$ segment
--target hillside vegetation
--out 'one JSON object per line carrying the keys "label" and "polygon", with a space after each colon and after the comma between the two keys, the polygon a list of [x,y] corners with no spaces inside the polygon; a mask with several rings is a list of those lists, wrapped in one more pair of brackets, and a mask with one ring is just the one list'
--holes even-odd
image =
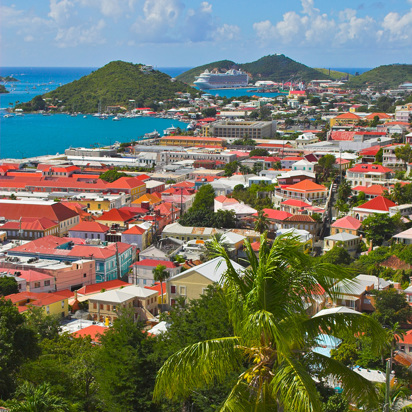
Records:
{"label": "hillside vegetation", "polygon": [[329,75],[295,61],[283,55],[268,55],[249,63],[237,64],[233,61],[227,60],[218,61],[194,68],[178,76],[178,79],[191,85],[195,80],[195,76],[199,75],[206,69],[211,70],[215,69],[220,72],[224,72],[234,67],[239,68],[248,73],[250,77],[250,81],[255,82],[259,80],[271,80],[277,82],[286,82],[290,80],[298,81],[302,80],[307,82],[314,79],[332,79]]}
{"label": "hillside vegetation", "polygon": [[[114,106],[118,105],[128,108],[129,100],[135,100],[134,107],[149,107],[156,108],[158,102],[176,98],[176,92],[188,92],[195,95],[198,91],[179,81],[172,82],[170,76],[158,71],[143,72],[140,64],[135,64],[118,61],[114,61],[80,79],[62,86],[42,96],[47,103],[57,106],[66,111],[74,111],[86,113],[94,113],[98,111],[99,101],[103,112],[109,106]],[[20,105],[25,111],[36,110],[40,108],[38,95],[32,101]]]}
{"label": "hillside vegetation", "polygon": [[359,88],[367,86],[372,86],[380,88],[396,88],[401,84],[405,82],[412,82],[412,65],[407,65],[405,64],[401,65],[394,64],[390,65],[380,66],[350,79],[347,84],[347,87],[354,88]]}
{"label": "hillside vegetation", "polygon": [[349,77],[350,78],[354,76],[351,74],[339,71],[322,68],[315,68],[315,70],[319,71],[324,74],[328,75],[334,79],[337,80],[339,80],[343,78]]}
{"label": "hillside vegetation", "polygon": [[0,85],[0,93],[9,93],[9,92],[5,87],[4,85]]}

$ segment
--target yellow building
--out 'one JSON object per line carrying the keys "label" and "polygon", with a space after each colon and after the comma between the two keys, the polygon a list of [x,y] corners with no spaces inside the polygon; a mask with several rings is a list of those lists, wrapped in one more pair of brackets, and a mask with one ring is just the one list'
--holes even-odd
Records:
{"label": "yellow building", "polygon": [[6,296],[6,299],[10,299],[14,305],[18,308],[19,312],[23,312],[29,309],[30,306],[35,307],[40,307],[44,310],[45,314],[66,317],[69,311],[68,306],[68,299],[65,295],[60,295],[57,293],[47,293],[25,292],[18,293]]}
{"label": "yellow building", "polygon": [[165,136],[160,139],[160,146],[170,146],[193,147],[201,147],[214,148],[218,148],[223,146],[223,139],[216,138],[210,137],[202,137],[180,136]]}
{"label": "yellow building", "polygon": [[111,209],[111,201],[108,199],[103,198],[99,198],[95,200],[93,199],[85,199],[87,200],[80,199],[76,200],[75,203],[79,203],[87,207],[89,211],[97,211],[101,210],[103,211],[107,211]]}
{"label": "yellow building", "polygon": [[[223,258],[218,257],[207,262],[189,269],[181,273],[170,278],[166,281],[166,285],[168,304],[172,306],[176,303],[178,298],[184,298],[186,301],[199,298],[203,294],[204,294],[208,286],[219,282],[227,267],[226,263]],[[233,261],[232,264],[237,271],[241,272],[245,269],[240,265]]]}
{"label": "yellow building", "polygon": [[362,118],[354,113],[348,112],[336,116],[335,118],[330,119],[330,125],[331,129],[334,125],[339,126],[356,125]]}
{"label": "yellow building", "polygon": [[158,314],[158,291],[148,289],[133,285],[122,288],[111,290],[93,295],[89,297],[89,312],[93,319],[102,322],[107,320],[111,322],[117,318],[122,309],[128,308],[133,309],[135,315],[135,319],[146,320],[151,319]]}

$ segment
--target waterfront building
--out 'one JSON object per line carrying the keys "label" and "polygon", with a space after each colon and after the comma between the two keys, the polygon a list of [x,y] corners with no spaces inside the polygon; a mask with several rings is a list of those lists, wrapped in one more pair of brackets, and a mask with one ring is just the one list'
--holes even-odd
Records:
{"label": "waterfront building", "polygon": [[160,139],[159,144],[162,146],[171,146],[194,147],[200,147],[219,148],[223,147],[223,140],[218,138],[208,137],[203,137],[205,136],[200,137],[182,136],[165,136]]}
{"label": "waterfront building", "polygon": [[219,120],[202,126],[201,131],[201,135],[205,137],[212,136],[219,138],[228,138],[239,139],[248,138],[252,139],[271,138],[275,137],[276,133],[276,121],[231,121]]}

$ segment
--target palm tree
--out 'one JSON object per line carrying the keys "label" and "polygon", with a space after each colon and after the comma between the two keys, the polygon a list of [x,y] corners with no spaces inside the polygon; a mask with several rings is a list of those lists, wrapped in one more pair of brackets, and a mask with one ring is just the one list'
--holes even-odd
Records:
{"label": "palm tree", "polygon": [[16,398],[6,403],[7,407],[10,412],[49,412],[54,411],[59,412],[63,412],[71,410],[68,403],[61,397],[52,393],[52,389],[49,383],[44,383],[36,387],[31,383],[25,382],[18,390],[15,394]]}
{"label": "palm tree", "polygon": [[[381,411],[385,411],[387,410],[392,412],[399,411],[411,412],[412,410],[411,405],[406,406],[402,406],[403,401],[407,400],[412,392],[408,388],[398,383],[396,383],[390,387],[389,396],[388,398],[389,402],[387,402],[386,385],[382,383],[377,385],[378,393],[378,397],[379,407],[377,410]],[[385,409],[386,405],[389,408]]]}
{"label": "palm tree", "polygon": [[319,368],[323,376],[330,376],[342,382],[343,394],[354,403],[376,403],[376,392],[372,384],[337,361],[310,351],[319,333],[326,330],[331,335],[337,336],[345,330],[362,331],[368,329],[374,340],[376,349],[380,351],[384,343],[382,328],[373,318],[357,313],[326,313],[310,318],[306,314],[306,304],[321,286],[329,297],[336,296],[334,286],[335,282],[348,279],[347,273],[340,268],[330,264],[320,262],[305,254],[297,238],[291,235],[278,237],[270,248],[265,235],[261,235],[259,257],[255,257],[249,241],[245,243],[249,267],[241,274],[235,270],[225,250],[217,241],[213,240],[215,255],[223,257],[227,267],[222,283],[234,331],[234,336],[200,342],[178,351],[167,360],[158,372],[154,394],[156,400],[167,398],[180,401],[189,398],[194,390],[221,382],[233,373],[238,375],[231,391],[221,407],[221,411],[282,411],[313,412],[323,410],[313,378]]}
{"label": "palm tree", "polygon": [[152,271],[154,279],[156,282],[160,282],[161,288],[161,302],[162,306],[164,304],[163,289],[163,282],[166,280],[170,277],[170,272],[165,269],[167,268],[163,265],[158,265]]}
{"label": "palm tree", "polygon": [[269,222],[265,213],[262,209],[261,211],[258,212],[257,218],[255,222],[254,230],[262,234],[263,233],[267,230],[269,226]]}

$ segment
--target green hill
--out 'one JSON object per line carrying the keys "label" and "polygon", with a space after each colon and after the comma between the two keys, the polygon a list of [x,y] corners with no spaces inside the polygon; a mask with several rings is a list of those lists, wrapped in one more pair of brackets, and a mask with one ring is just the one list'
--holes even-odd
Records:
{"label": "green hill", "polygon": [[9,93],[9,92],[5,87],[4,85],[0,85],[0,93]]}
{"label": "green hill", "polygon": [[[118,61],[114,61],[80,79],[59,87],[53,91],[41,96],[48,104],[52,104],[66,111],[75,111],[85,113],[97,113],[100,101],[103,112],[109,106],[115,106],[119,105],[128,108],[129,100],[135,100],[135,107],[149,107],[156,108],[157,102],[176,98],[176,92],[186,92],[196,95],[198,91],[179,81],[171,81],[170,76],[159,71],[142,71],[142,64],[135,64]],[[36,96],[32,101],[20,105],[19,107],[26,111],[41,110],[44,103],[40,97]]]}
{"label": "green hill", "polygon": [[226,60],[211,63],[197,67],[177,76],[177,79],[192,85],[196,77],[205,70],[211,70],[215,69],[222,72],[234,67],[242,69],[250,75],[250,79],[253,83],[259,80],[271,80],[277,82],[293,80],[296,81],[302,80],[306,82],[315,79],[332,79],[326,74],[297,62],[283,55],[276,55],[265,56],[253,62],[249,63],[237,64],[232,61]]}
{"label": "green hill", "polygon": [[379,66],[358,76],[352,77],[347,83],[347,87],[352,88],[359,88],[367,86],[372,86],[380,88],[396,88],[401,84],[405,82],[412,82],[412,65],[401,64],[395,64],[391,65]]}
{"label": "green hill", "polygon": [[353,75],[343,72],[333,70],[322,68],[315,68],[315,70],[319,71],[324,74],[328,75],[334,79],[337,80],[339,80],[343,78],[349,77],[349,78],[353,77]]}

